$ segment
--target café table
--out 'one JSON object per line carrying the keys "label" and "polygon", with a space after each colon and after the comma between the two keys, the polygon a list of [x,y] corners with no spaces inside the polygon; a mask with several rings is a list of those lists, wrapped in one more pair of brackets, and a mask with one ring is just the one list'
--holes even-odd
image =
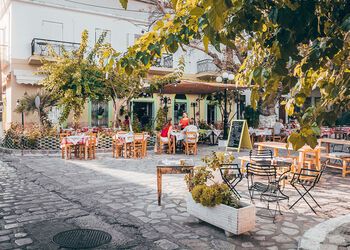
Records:
{"label": "caf\u00e9 table", "polygon": [[161,206],[162,185],[162,175],[167,174],[189,174],[189,178],[190,182],[193,176],[194,162],[191,160],[171,160],[165,159],[167,160],[162,160],[158,162],[157,169],[157,187],[158,205]]}
{"label": "caf\u00e9 table", "polygon": [[[76,147],[80,145],[86,145],[89,139],[89,136],[85,135],[70,135],[72,136],[68,136],[62,139],[62,145],[68,144],[73,146]],[[65,147],[65,158],[68,159],[68,147]],[[87,154],[85,151],[85,159],[87,159]]]}
{"label": "caf\u00e9 table", "polygon": [[[267,141],[269,142],[258,142],[253,145],[258,145],[258,150],[261,150],[265,148],[269,148],[273,149],[274,154],[274,158],[275,157],[279,156],[279,150],[280,150],[295,151],[290,143],[288,147],[287,148],[287,143],[277,142],[273,142]],[[299,167],[303,162],[304,164],[305,155],[307,152],[311,152],[311,151],[315,153],[316,163],[316,167],[319,169],[321,165],[321,158],[320,153],[321,155],[321,149],[325,148],[323,147],[318,145],[313,150],[310,146],[306,145],[296,151],[299,153],[298,159],[298,163]]]}

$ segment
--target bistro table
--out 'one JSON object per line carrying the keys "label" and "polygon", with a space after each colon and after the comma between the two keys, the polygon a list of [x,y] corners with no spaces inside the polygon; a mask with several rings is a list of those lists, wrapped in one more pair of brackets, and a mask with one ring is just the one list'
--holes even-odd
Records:
{"label": "bistro table", "polygon": [[[64,138],[63,138],[62,142],[62,146],[66,144],[69,144],[74,146],[75,147],[79,146],[80,145],[86,145],[89,139],[89,136],[85,135],[71,135],[73,136],[68,136]],[[68,158],[68,147],[65,147],[65,156],[67,160]],[[85,152],[85,159],[87,159],[87,152]]]}
{"label": "bistro table", "polygon": [[[265,148],[269,148],[273,149],[274,155],[275,157],[279,156],[279,150],[283,150],[294,151],[292,145],[289,145],[289,147],[287,147],[287,143],[276,142],[272,142],[268,141],[270,142],[258,142],[254,144],[258,146],[258,150],[261,150]],[[300,152],[299,153],[298,160],[299,165],[301,165],[304,161],[305,152],[312,150],[313,149],[309,146],[306,145],[296,151]],[[321,149],[325,148],[321,146],[316,146],[314,149],[315,156],[316,160],[316,167],[319,169],[321,165],[321,158],[320,153],[321,155]]]}
{"label": "bistro table", "polygon": [[166,160],[168,159],[158,162],[157,169],[157,189],[158,201],[158,205],[161,206],[162,183],[162,175],[165,174],[189,174],[189,180],[191,180],[193,176],[194,162],[191,160]]}

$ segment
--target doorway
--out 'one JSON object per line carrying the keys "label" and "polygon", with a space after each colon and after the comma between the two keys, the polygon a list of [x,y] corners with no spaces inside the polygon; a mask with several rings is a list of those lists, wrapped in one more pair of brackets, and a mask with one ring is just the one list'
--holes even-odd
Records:
{"label": "doorway", "polygon": [[136,116],[139,121],[141,124],[142,128],[152,126],[153,116],[153,102],[140,102],[134,101],[133,104],[132,109],[134,116]]}
{"label": "doorway", "polygon": [[108,114],[109,112],[108,107],[108,103],[107,101],[105,102],[92,102],[91,105],[91,126],[96,127],[108,127]]}

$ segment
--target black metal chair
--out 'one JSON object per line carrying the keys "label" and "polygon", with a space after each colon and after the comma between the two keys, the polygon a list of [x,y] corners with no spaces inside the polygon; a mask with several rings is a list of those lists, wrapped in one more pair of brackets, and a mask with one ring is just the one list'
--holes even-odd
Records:
{"label": "black metal chair", "polygon": [[276,203],[276,207],[273,215],[267,217],[272,217],[274,221],[278,210],[278,212],[282,215],[279,202],[280,200],[289,199],[289,197],[281,193],[281,186],[280,182],[285,176],[278,177],[276,167],[269,164],[258,164],[248,163],[246,167],[246,171],[248,184],[248,189],[250,197],[254,204],[254,193],[256,192],[260,194],[260,200],[267,202],[267,210],[271,213],[270,207],[270,203],[274,202]]}
{"label": "black metal chair", "polygon": [[243,176],[239,167],[238,164],[222,164],[220,168],[219,168],[222,178],[226,184],[230,189],[237,199],[239,199],[242,197],[241,196],[236,189],[236,187],[238,184],[243,178]]}
{"label": "black metal chair", "polygon": [[327,165],[323,164],[320,170],[303,168],[297,173],[294,173],[290,183],[298,193],[300,196],[290,207],[291,210],[299,201],[304,200],[314,213],[316,214],[316,213],[315,209],[311,206],[310,201],[307,200],[306,197],[309,197],[320,209],[321,207],[311,193],[312,189],[313,190],[320,180],[322,175],[325,170]]}
{"label": "black metal chair", "polygon": [[251,162],[259,163],[263,164],[267,164],[271,163],[271,161],[273,157],[272,151],[271,150],[263,149],[261,150],[251,150],[249,154],[249,155]]}

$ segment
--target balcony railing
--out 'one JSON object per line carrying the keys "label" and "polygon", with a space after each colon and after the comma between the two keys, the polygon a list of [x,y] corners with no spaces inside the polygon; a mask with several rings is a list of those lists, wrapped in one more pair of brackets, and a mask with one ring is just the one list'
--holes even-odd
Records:
{"label": "balcony railing", "polygon": [[214,72],[218,71],[218,70],[217,66],[213,63],[213,60],[209,59],[205,59],[197,62],[197,73],[210,72]]}
{"label": "balcony railing", "polygon": [[152,63],[152,65],[156,67],[169,68],[173,68],[173,55],[171,54],[163,54],[161,58],[159,58]]}
{"label": "balcony railing", "polygon": [[45,56],[49,56],[49,48],[51,47],[54,52],[58,55],[62,55],[64,51],[71,51],[78,48],[80,44],[76,43],[60,41],[45,39],[34,38],[32,41],[31,46],[31,53],[32,55]]}

